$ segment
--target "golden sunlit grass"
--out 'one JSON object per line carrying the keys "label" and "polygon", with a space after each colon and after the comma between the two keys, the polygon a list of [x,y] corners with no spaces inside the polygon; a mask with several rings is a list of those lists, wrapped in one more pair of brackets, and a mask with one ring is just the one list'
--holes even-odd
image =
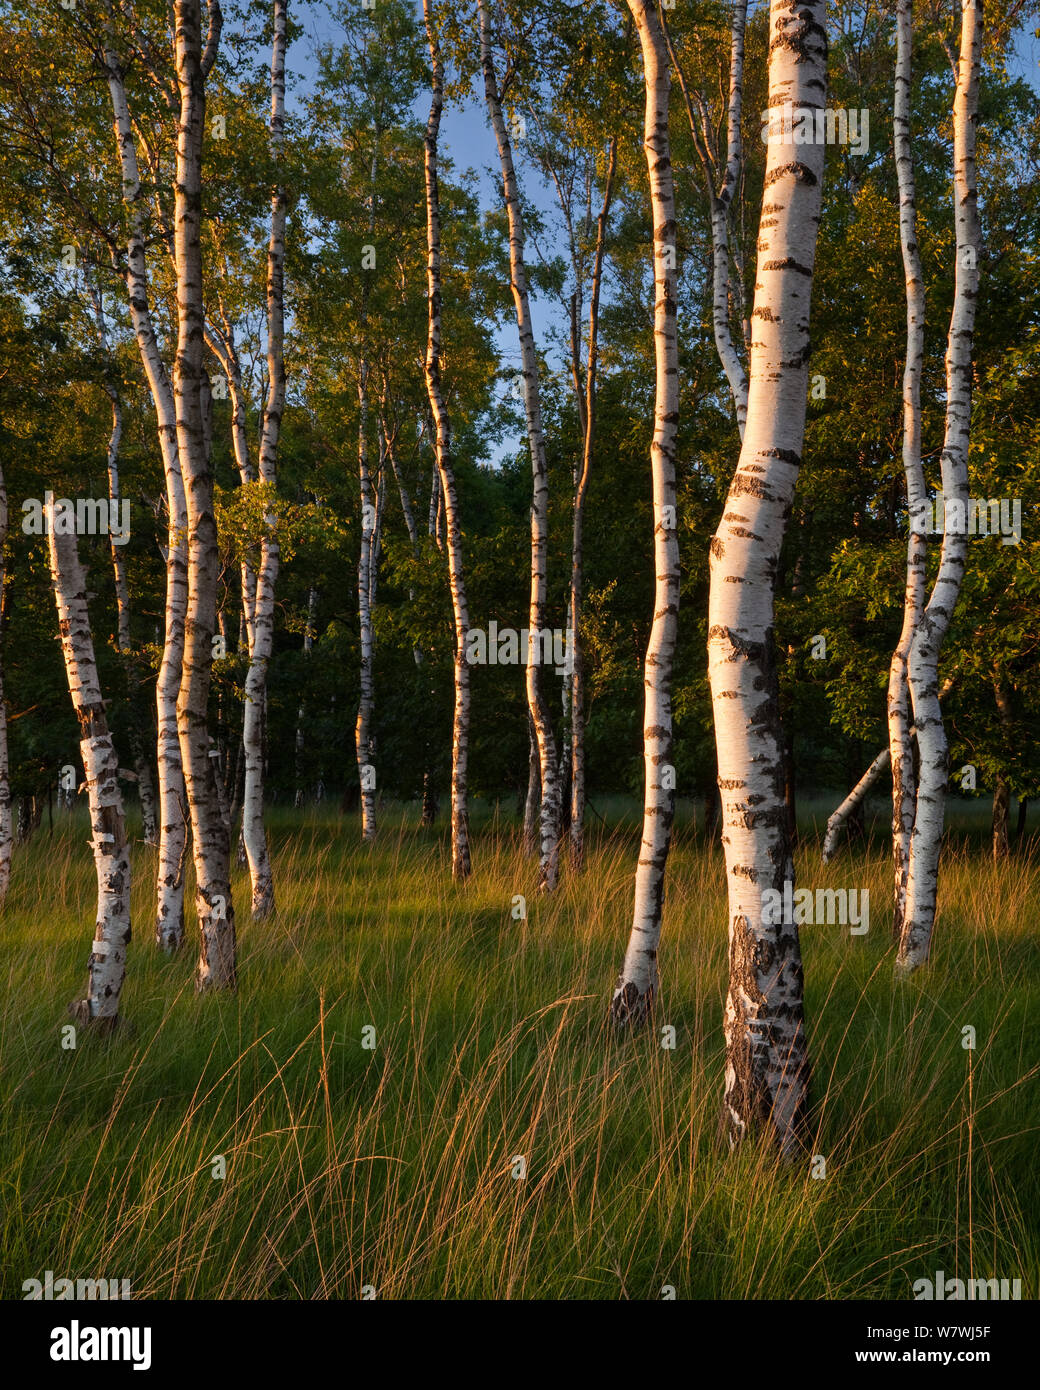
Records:
{"label": "golden sunlit grass", "polygon": [[[320,812],[273,817],[279,913],[271,923],[239,922],[240,986],[235,997],[195,997],[192,953],[167,961],[153,950],[150,926],[152,851],[135,846],[135,932],[122,1008],[130,1026],[110,1040],[81,1035],[75,1051],[60,1047],[67,1002],[81,993],[93,918],[93,873],[85,820],[63,820],[19,853],[2,930],[5,987],[0,1023],[0,1194],[4,1297],[20,1297],[22,1280],[42,1275],[129,1278],[135,1297],[360,1297],[369,1285],[382,1298],[658,1298],[667,1284],[682,1298],[908,1297],[916,1277],[1020,1277],[1025,1298],[1040,1293],[1040,1185],[1035,1157],[1040,1121],[1040,912],[1035,854],[995,867],[978,849],[953,846],[945,862],[933,964],[906,984],[892,982],[888,858],[881,843],[822,865],[811,839],[799,854],[799,883],[870,890],[870,933],[856,938],[837,925],[804,927],[808,1022],[814,1073],[811,1153],[826,1159],[826,1177],[813,1178],[811,1157],[787,1170],[757,1145],[729,1157],[719,1137],[726,918],[722,859],[681,826],[670,861],[660,1001],[653,1029],[620,1039],[605,1026],[606,1005],[627,937],[636,844],[629,832],[592,834],[585,873],[547,901],[534,894],[535,867],[520,854],[515,827],[494,819],[477,825],[472,882],[454,887],[444,831],[421,832],[410,815],[388,812],[375,848],[361,846],[354,823]],[[527,921],[511,916],[513,895],[527,895]],[[664,1026],[675,1027],[675,1050],[660,1046]],[[975,1050],[962,1048],[963,1028],[975,1028]],[[237,877],[236,903],[248,904],[245,880]],[[221,1154],[227,1177],[211,1176]]]}

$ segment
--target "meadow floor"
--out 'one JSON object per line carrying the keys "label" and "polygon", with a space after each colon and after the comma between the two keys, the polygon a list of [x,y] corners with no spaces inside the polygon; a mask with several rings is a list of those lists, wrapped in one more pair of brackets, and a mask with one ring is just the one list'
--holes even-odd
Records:
{"label": "meadow floor", "polygon": [[[870,932],[856,937],[840,926],[803,927],[808,1029],[813,1067],[812,1154],[826,1159],[785,1168],[757,1146],[730,1157],[719,1140],[727,924],[721,851],[680,820],[669,866],[659,1005],[653,1027],[625,1038],[611,1034],[605,1011],[628,933],[637,838],[633,808],[593,823],[585,872],[542,901],[512,818],[475,817],[474,878],[462,889],[451,885],[446,829],[419,830],[413,809],[389,808],[374,848],[360,845],[356,820],[329,810],[271,815],[278,916],[251,924],[245,874],[235,874],[241,978],[235,995],[196,997],[193,942],[174,960],[157,954],[150,929],[154,851],[135,845],[134,925],[122,1011],[129,1026],[108,1040],[81,1032],[75,1049],[61,1047],[67,1002],[82,995],[94,910],[93,869],[83,811],[43,826],[16,855],[11,892],[0,925],[4,991],[0,1014],[0,1296],[20,1299],[26,1278],[128,1278],[135,1298],[416,1298],[658,1299],[668,1284],[683,1298],[910,1298],[916,1278],[1021,1278],[1023,1299],[1040,1294],[1040,846],[995,867],[979,837],[953,829],[944,865],[932,964],[907,983],[893,983],[888,849],[881,837],[823,867],[810,824],[797,859],[799,885],[870,889]],[[526,894],[527,921],[511,916],[513,895]],[[964,1028],[975,1028],[975,1050],[962,1046]]]}

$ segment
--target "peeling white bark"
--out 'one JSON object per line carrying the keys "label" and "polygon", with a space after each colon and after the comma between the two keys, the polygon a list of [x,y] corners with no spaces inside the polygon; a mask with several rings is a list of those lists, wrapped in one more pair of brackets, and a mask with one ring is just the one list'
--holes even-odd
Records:
{"label": "peeling white bark", "polygon": [[228,831],[221,810],[208,726],[208,699],[212,670],[212,638],[216,628],[219,557],[205,414],[210,396],[203,363],[204,315],[201,246],[201,151],[205,105],[199,0],[175,0],[176,71],[180,105],[176,162],[174,251],[177,286],[177,347],[174,376],[177,441],[185,485],[188,519],[188,603],[182,677],[177,703],[177,723],[191,821],[200,940],[196,984],[198,989],[233,988],[236,982],[235,926],[230,881],[230,848]]}
{"label": "peeling white bark", "polygon": [[[807,1100],[809,1073],[803,1018],[803,977],[796,923],[772,922],[762,895],[794,879],[784,792],[784,743],[779,711],[773,629],[776,570],[801,458],[807,400],[810,302],[824,163],[824,145],[795,145],[792,132],[774,132],[768,145],[759,238],[747,420],[741,452],[720,525],[711,543],[708,653],[723,813],[723,837],[728,881],[730,978],[724,1020],[726,1043],[725,1119],[731,1146],[760,1126],[787,1156],[798,1149]],[[824,0],[771,0],[768,106],[820,109],[826,101],[826,8]]]}
{"label": "peeling white bark", "polygon": [[[903,381],[903,462],[910,519],[920,516],[918,509],[927,497],[921,457],[920,389],[924,347],[925,313],[924,283],[916,230],[916,191],[910,127],[912,24],[912,0],[899,0],[897,11],[897,45],[894,109],[894,150],[900,199],[900,240],[906,290],[907,345]],[[892,774],[892,813],[894,900],[894,934],[898,938],[902,930],[915,805],[914,747],[910,729],[909,655],[923,613],[926,584],[926,539],[911,523],[907,549],[907,569],[902,628],[890,665],[888,692],[888,724]]]}
{"label": "peeling white bark", "polygon": [[117,1024],[127,951],[131,935],[130,900],[131,873],[123,807],[118,784],[118,760],[108,727],[98,677],[87,606],[85,577],[79,560],[74,525],[63,524],[53,501],[47,511],[51,575],[56,599],[63,656],[70,694],[80,727],[80,745],[86,781],[98,891],[96,920],[89,959],[86,997],[70,1004],[70,1011],[77,1024],[111,1028]]}
{"label": "peeling white bark", "polygon": [[183,902],[184,894],[183,868],[187,844],[187,822],[183,768],[177,725],[177,701],[182,669],[187,601],[187,507],[178,446],[174,393],[160,353],[150,306],[146,246],[147,211],[121,63],[113,44],[106,44],[103,54],[121,170],[124,203],[130,213],[125,273],[131,321],[155,409],[165,478],[168,519],[164,648],[156,685],[159,818],[160,822],[155,935],[157,944],[168,953],[180,949],[184,938]]}
{"label": "peeling white bark", "polygon": [[457,882],[468,878],[471,869],[468,815],[468,760],[470,709],[470,671],[466,656],[469,618],[462,549],[462,526],[451,456],[450,424],[442,388],[441,331],[440,210],[438,176],[438,140],[443,100],[443,64],[430,0],[422,0],[431,64],[431,105],[424,141],[424,161],[427,219],[428,336],[425,363],[425,379],[434,427],[434,449],[446,513],[449,574],[455,628],[453,745],[452,750],[452,876]]}
{"label": "peeling white bark", "polygon": [[[484,77],[485,95],[499,154],[509,231],[511,283],[521,352],[525,412],[533,481],[531,520],[531,580],[528,630],[535,634],[544,627],[547,602],[548,479],[539,390],[539,372],[526,278],[524,226],[510,138],[504,119],[485,0],[478,0],[481,63]],[[560,831],[560,793],[556,747],[548,705],[542,686],[540,665],[528,658],[526,669],[527,698],[538,747],[541,784],[539,891],[551,892],[557,886]]]}
{"label": "peeling white bark", "polygon": [[675,476],[675,447],[679,402],[678,380],[676,230],[669,132],[670,73],[666,41],[655,6],[648,0],[628,0],[642,48],[645,88],[644,148],[647,162],[652,213],[655,302],[654,325],[656,372],[655,412],[651,456],[653,487],[655,588],[653,621],[644,665],[644,809],[641,848],[635,880],[633,922],[625,957],[609,1009],[615,1024],[626,1025],[643,1021],[651,1010],[658,987],[657,953],[663,912],[664,878],[674,813],[675,785],[672,751],[673,733],[671,689],[680,585]]}
{"label": "peeling white bark", "polygon": [[967,0],[962,12],[959,62],[953,116],[956,258],[953,305],[946,349],[947,402],[941,474],[947,514],[938,575],[914,636],[909,658],[909,681],[917,732],[919,759],[914,825],[911,839],[905,910],[896,965],[897,974],[906,975],[926,963],[935,917],[938,872],[948,772],[948,748],[939,704],[938,663],[942,644],[958,598],[966,562],[968,539],[966,525],[951,524],[951,511],[959,501],[965,517],[968,497],[968,455],[972,394],[972,348],[979,279],[981,237],[977,206],[975,143],[982,30],[982,0]]}

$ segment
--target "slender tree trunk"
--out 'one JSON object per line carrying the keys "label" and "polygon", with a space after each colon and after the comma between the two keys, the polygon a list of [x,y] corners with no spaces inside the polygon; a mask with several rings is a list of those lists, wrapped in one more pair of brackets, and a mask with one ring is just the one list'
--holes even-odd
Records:
{"label": "slender tree trunk", "polygon": [[158,791],[160,821],[155,934],[157,944],[168,953],[180,949],[184,939],[183,901],[184,895],[183,868],[187,842],[187,822],[183,768],[177,725],[177,701],[182,671],[187,605],[187,507],[177,439],[176,410],[173,391],[159,348],[150,308],[145,236],[147,196],[141,182],[133,130],[121,64],[112,44],[104,48],[105,69],[113,111],[113,122],[122,175],[123,199],[130,216],[125,274],[131,321],[155,408],[166,488],[168,531],[166,553],[165,638],[156,686]]}
{"label": "slender tree trunk", "polygon": [[656,387],[651,459],[653,484],[655,582],[654,613],[644,666],[644,809],[641,847],[635,882],[633,921],[624,962],[616,983],[610,1009],[612,1019],[619,1025],[638,1024],[650,1014],[659,984],[657,954],[662,922],[665,868],[670,844],[675,795],[671,687],[680,587],[675,475],[675,447],[679,402],[678,376],[676,231],[669,133],[670,76],[667,43],[652,0],[628,0],[642,48],[645,88],[644,148],[647,160],[653,227]]}
{"label": "slender tree trunk", "polygon": [[[295,738],[295,752],[296,756],[295,773],[296,784],[294,798],[294,805],[298,810],[303,802],[303,756],[305,745],[304,729],[306,714],[306,702],[301,698],[297,711]],[[303,653],[308,659],[312,651],[317,597],[317,592],[312,586],[308,592],[307,620],[303,637]]]}
{"label": "slender tree trunk", "polygon": [[1027,798],[1019,798],[1017,812],[1016,832],[1015,839],[1016,849],[1020,846],[1025,834],[1027,823],[1028,808],[1029,802]]}
{"label": "slender tree trunk", "polygon": [[[264,824],[264,753],[267,695],[267,674],[273,646],[275,587],[279,564],[277,517],[272,509],[265,511],[256,584],[253,629],[245,687],[243,742],[245,753],[245,776],[242,813],[242,837],[250,869],[253,920],[262,919],[275,910],[274,886]],[[268,389],[261,434],[258,471],[261,483],[272,490],[276,486],[277,454],[286,389],[284,362],[284,271],[287,194],[279,180],[272,194],[267,262],[267,345]],[[275,164],[281,159],[284,135],[287,0],[274,0],[271,81],[270,146]]]}
{"label": "slender tree trunk", "polygon": [[85,577],[78,556],[74,517],[51,503],[47,515],[51,574],[56,598],[63,655],[69,689],[80,728],[80,745],[87,787],[98,890],[96,921],[89,960],[86,997],[69,1005],[76,1024],[112,1029],[118,1021],[120,997],[125,973],[126,952],[131,936],[130,899],[131,873],[123,807],[118,784],[118,761],[107,723],[98,677],[87,606]]}
{"label": "slender tree trunk", "polygon": [[[831,859],[836,851],[840,832],[851,814],[858,811],[867,795],[878,779],[890,765],[891,757],[890,749],[885,748],[878,754],[854,788],[828,819],[821,860],[825,863]],[[954,676],[945,679],[939,691],[939,700],[943,700],[955,683]],[[916,725],[911,725],[908,731],[911,746],[916,733]]]}
{"label": "slender tree trunk", "polygon": [[1005,777],[998,775],[993,795],[992,818],[992,839],[993,859],[998,862],[1009,856],[1009,845],[1010,789]]}
{"label": "slender tree trunk", "polygon": [[427,220],[428,337],[425,364],[425,381],[435,428],[434,449],[446,511],[449,572],[455,629],[453,746],[452,751],[452,872],[454,880],[466,880],[471,870],[468,816],[468,757],[470,710],[470,673],[467,657],[469,617],[463,562],[461,517],[451,457],[450,423],[442,390],[441,331],[440,209],[438,178],[438,139],[443,99],[443,66],[430,0],[422,0],[432,71],[431,105],[425,136],[425,177]]}
{"label": "slender tree trunk", "polygon": [[974,0],[962,10],[959,66],[953,113],[956,252],[954,300],[946,352],[946,422],[941,471],[946,510],[939,573],[915,634],[909,657],[909,680],[919,748],[917,798],[911,843],[905,910],[896,968],[900,976],[911,972],[927,961],[935,916],[938,870],[948,772],[948,747],[939,704],[938,657],[960,590],[967,554],[968,453],[972,390],[972,346],[979,279],[980,231],[977,207],[975,139],[982,30],[981,0]]}
{"label": "slender tree trunk", "polygon": [[13,844],[13,829],[6,705],[4,694],[4,640],[6,621],[6,575],[5,552],[8,528],[8,503],[4,473],[0,462],[0,910],[4,905],[9,887]]}
{"label": "slender tree trunk", "polygon": [[852,813],[863,803],[866,797],[881,775],[891,764],[891,751],[886,748],[879,753],[854,788],[828,819],[822,850],[822,860],[825,864],[832,859],[837,849],[840,832]]}
{"label": "slender tree trunk", "polygon": [[[599,309],[605,253],[606,229],[612,200],[618,141],[613,135],[610,145],[602,206],[598,215],[589,311],[588,350],[584,389],[577,392],[583,427],[582,461],[574,497],[572,535],[572,567],[569,608],[570,650],[572,665],[570,676],[570,844],[572,865],[576,870],[581,868],[584,856],[584,821],[586,801],[585,720],[585,686],[584,655],[581,637],[581,618],[584,578],[584,555],[583,530],[585,506],[594,452],[597,387]],[[574,381],[580,387],[580,343],[575,341]]]}
{"label": "slender tree trunk", "polygon": [[[376,801],[374,751],[372,728],[375,701],[374,686],[374,638],[371,604],[377,513],[371,482],[368,453],[369,376],[370,368],[366,358],[368,276],[363,282],[359,332],[361,357],[358,372],[359,430],[358,437],[358,460],[362,523],[358,575],[358,602],[360,649],[360,695],[355,731],[355,741],[362,823],[362,839],[370,843],[376,836]],[[375,227],[376,191],[380,129],[377,121],[374,126],[370,181],[369,235],[373,238]]]}
{"label": "slender tree trunk", "polygon": [[740,440],[744,438],[748,401],[748,380],[731,329],[731,301],[733,296],[730,272],[729,220],[732,201],[740,182],[743,165],[741,126],[745,35],[747,0],[735,0],[732,7],[726,163],[718,189],[713,182],[716,160],[712,147],[703,96],[698,92],[699,121],[666,27],[669,54],[679,81],[695,146],[702,168],[710,209],[713,252],[713,328],[717,352],[728,382],[734,405]]}
{"label": "slender tree trunk", "polygon": [[724,1019],[726,1043],[725,1118],[731,1146],[760,1126],[788,1157],[799,1147],[808,1094],[809,1070],[803,1016],[803,979],[797,925],[780,920],[764,894],[782,891],[795,877],[783,797],[784,744],[779,709],[773,624],[777,565],[801,460],[808,387],[810,295],[822,190],[824,145],[796,145],[781,118],[786,103],[819,111],[825,105],[827,41],[825,0],[771,0],[768,103],[772,114],[760,225],[747,419],[741,452],[721,522],[711,544],[708,646],[728,887],[730,980]]}
{"label": "slender tree trunk", "polygon": [[893,931],[897,938],[902,931],[915,801],[915,776],[908,676],[909,654],[923,613],[926,583],[926,538],[915,524],[927,495],[921,456],[920,389],[924,347],[925,295],[916,227],[916,190],[910,126],[911,94],[912,0],[899,0],[897,12],[897,42],[894,113],[894,150],[900,196],[900,238],[906,289],[907,346],[903,380],[903,461],[910,521],[907,552],[907,573],[901,634],[891,660],[888,690],[888,724],[892,774],[892,809],[894,908]]}
{"label": "slender tree trunk", "polygon": [[533,476],[531,520],[531,580],[529,618],[530,636],[526,667],[527,699],[538,745],[541,785],[539,891],[554,891],[558,878],[560,802],[556,747],[548,705],[542,686],[538,635],[545,626],[547,602],[548,479],[539,390],[539,372],[526,279],[523,220],[509,134],[504,120],[485,1],[478,0],[481,58],[487,104],[499,152],[509,230],[511,284],[520,341],[526,422]]}
{"label": "slender tree trunk", "polygon": [[529,749],[528,781],[523,813],[523,832],[522,841],[524,853],[532,856],[538,848],[537,828],[541,789],[539,751],[534,726],[529,714],[528,721]]}
{"label": "slender tree trunk", "polygon": [[205,103],[205,80],[201,52],[200,0],[175,0],[176,68],[180,104],[175,185],[175,264],[177,280],[178,329],[174,379],[178,449],[185,483],[189,535],[188,602],[182,679],[177,704],[177,721],[191,821],[200,939],[196,984],[199,991],[236,986],[235,924],[230,882],[230,842],[218,796],[217,773],[208,726],[208,700],[213,658],[212,640],[216,627],[219,557],[213,499],[213,479],[206,441],[205,413],[209,403],[208,380],[203,369],[204,319],[201,246],[201,153]]}

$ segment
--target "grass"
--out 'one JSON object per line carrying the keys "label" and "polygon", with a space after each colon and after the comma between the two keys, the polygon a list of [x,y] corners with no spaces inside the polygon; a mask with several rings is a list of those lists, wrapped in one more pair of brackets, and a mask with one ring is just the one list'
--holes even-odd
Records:
{"label": "grass", "polygon": [[[240,987],[234,997],[194,996],[191,952],[167,961],[150,941],[152,851],[135,846],[134,938],[122,1005],[130,1027],[109,1040],[81,1033],[74,1051],[60,1046],[67,1002],[82,993],[95,890],[85,819],[63,817],[19,852],[0,934],[6,983],[0,1018],[0,1296],[17,1298],[31,1276],[129,1278],[135,1298],[359,1298],[369,1286],[382,1298],[659,1298],[666,1284],[681,1298],[907,1298],[917,1277],[1020,1277],[1024,1298],[1040,1293],[1040,1180],[1035,1159],[1040,1117],[1040,858],[1036,850],[996,867],[971,835],[950,837],[931,967],[901,985],[893,983],[887,850],[877,839],[823,867],[810,831],[798,860],[799,884],[870,889],[870,933],[854,938],[838,926],[802,928],[813,1079],[812,1153],[826,1158],[826,1177],[812,1178],[810,1160],[788,1169],[757,1145],[728,1156],[719,1137],[726,916],[722,859],[680,820],[670,865],[655,1029],[618,1039],[605,1026],[605,1007],[628,932],[635,851],[632,808],[615,805],[591,835],[586,872],[541,901],[513,823],[489,814],[475,822],[475,876],[463,889],[452,886],[445,831],[420,831],[412,813],[388,808],[374,848],[358,844],[356,824],[324,811],[273,814],[271,831],[280,912],[269,924],[239,919]],[[527,894],[527,921],[510,916],[516,893]],[[675,1050],[660,1046],[663,1025],[675,1027]],[[962,1048],[963,1027],[975,1027],[976,1049]],[[248,904],[247,881],[237,876],[236,903]]]}

